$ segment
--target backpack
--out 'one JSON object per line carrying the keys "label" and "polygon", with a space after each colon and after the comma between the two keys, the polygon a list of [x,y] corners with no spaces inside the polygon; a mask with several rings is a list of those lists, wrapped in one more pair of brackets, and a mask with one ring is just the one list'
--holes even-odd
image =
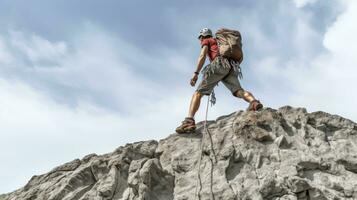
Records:
{"label": "backpack", "polygon": [[242,48],[241,35],[239,31],[227,29],[226,28],[222,28],[217,31],[215,35],[217,40],[220,55],[226,58],[229,58],[238,61],[240,64],[243,60],[243,53]]}

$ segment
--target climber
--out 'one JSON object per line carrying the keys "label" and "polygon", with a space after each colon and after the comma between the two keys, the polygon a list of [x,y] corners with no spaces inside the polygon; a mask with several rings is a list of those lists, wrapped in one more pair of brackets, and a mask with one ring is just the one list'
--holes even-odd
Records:
{"label": "climber", "polygon": [[197,67],[189,84],[193,87],[195,86],[200,72],[206,60],[206,55],[208,55],[210,62],[202,71],[203,79],[192,96],[188,115],[179,127],[176,128],[176,132],[180,134],[194,132],[196,128],[194,117],[199,108],[202,96],[204,95],[210,95],[220,80],[230,90],[235,97],[242,98],[249,103],[248,111],[256,111],[262,109],[263,105],[249,92],[244,90],[239,83],[238,76],[240,72],[240,68],[239,65],[242,59],[238,62],[234,60],[225,58],[219,54],[219,48],[216,37],[214,38],[211,30],[207,28],[203,28],[199,33],[198,39],[200,40],[201,50],[198,60]]}

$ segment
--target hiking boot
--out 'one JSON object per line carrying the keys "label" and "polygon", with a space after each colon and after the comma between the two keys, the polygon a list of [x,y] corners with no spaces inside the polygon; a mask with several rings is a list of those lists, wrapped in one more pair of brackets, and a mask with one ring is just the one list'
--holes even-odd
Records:
{"label": "hiking boot", "polygon": [[263,107],[263,106],[259,100],[252,100],[254,101],[250,102],[250,104],[248,108],[247,107],[247,111],[258,111],[262,109]]}
{"label": "hiking boot", "polygon": [[192,118],[185,118],[185,119],[180,126],[176,128],[176,132],[179,134],[190,133],[195,131],[196,129],[195,120]]}

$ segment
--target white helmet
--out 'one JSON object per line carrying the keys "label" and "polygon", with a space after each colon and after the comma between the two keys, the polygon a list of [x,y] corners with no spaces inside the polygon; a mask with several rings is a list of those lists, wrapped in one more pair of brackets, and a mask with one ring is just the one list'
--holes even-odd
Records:
{"label": "white helmet", "polygon": [[200,30],[198,38],[200,38],[202,36],[213,36],[212,31],[208,28],[204,28]]}

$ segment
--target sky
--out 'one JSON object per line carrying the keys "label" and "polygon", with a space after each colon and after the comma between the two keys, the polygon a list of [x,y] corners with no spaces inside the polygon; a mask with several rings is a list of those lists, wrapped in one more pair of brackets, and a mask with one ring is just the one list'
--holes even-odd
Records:
{"label": "sky", "polygon": [[[15,0],[0,0],[0,171],[0,194],[13,191],[25,185],[31,176],[45,173],[56,166],[91,153],[104,154],[126,143],[154,139],[162,139],[171,134],[187,114],[189,101],[195,89],[188,84],[195,69],[200,47],[197,35],[201,28],[208,27],[215,31],[222,27],[237,29],[242,33],[245,59],[241,65],[244,77],[241,81],[243,88],[250,91],[268,107],[277,108],[287,105],[306,108],[310,112],[321,110],[357,121],[357,111],[354,107],[357,101],[356,84],[357,36],[357,0],[223,0],[218,3],[214,0],[198,1],[136,0],[124,1],[108,0],[104,1],[54,0],[50,1],[38,0],[27,1]],[[233,97],[222,83],[216,88],[217,104],[209,110],[209,120],[247,108],[247,103]],[[204,105],[196,115],[196,122],[204,119]],[[207,103],[204,97],[202,105]]]}

